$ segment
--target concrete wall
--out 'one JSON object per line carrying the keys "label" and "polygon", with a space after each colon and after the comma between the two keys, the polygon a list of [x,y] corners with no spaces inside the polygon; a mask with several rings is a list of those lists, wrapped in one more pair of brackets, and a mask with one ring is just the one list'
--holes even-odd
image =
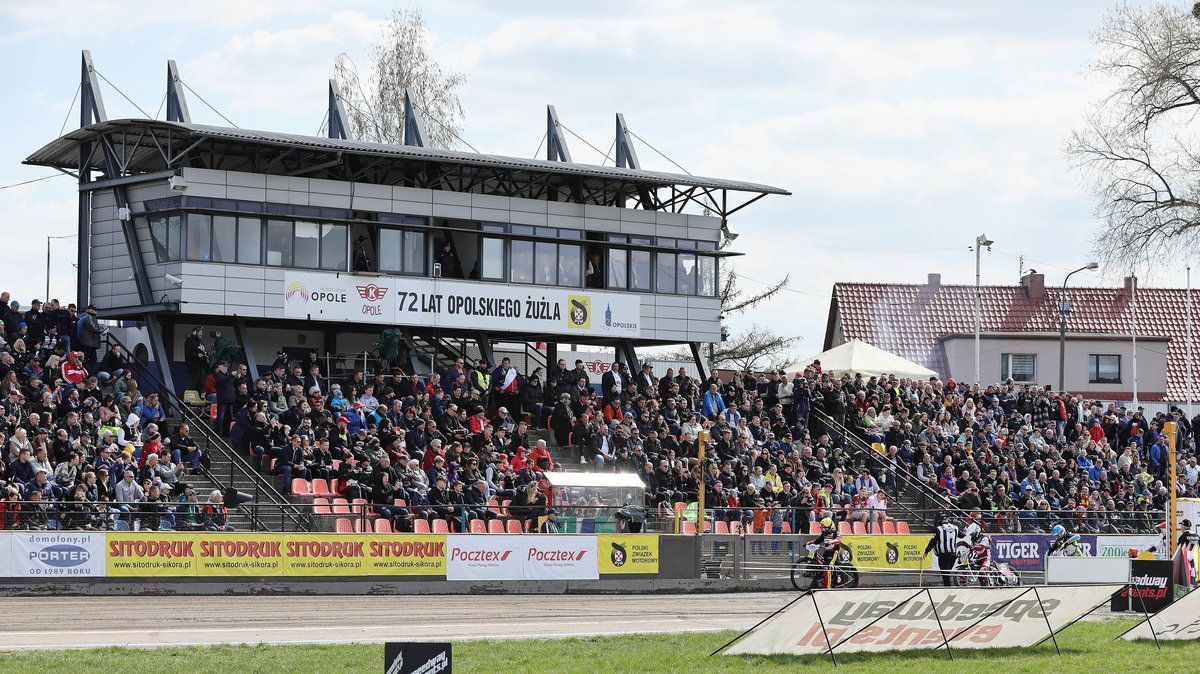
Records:
{"label": "concrete wall", "polygon": [[[1114,394],[1133,390],[1133,347],[1128,335],[1099,336],[1095,335],[1083,336],[1067,334],[1066,346],[1065,388],[1070,391]],[[997,382],[1001,380],[1001,357],[1005,353],[1036,354],[1035,374],[1037,383],[1057,388],[1059,368],[1059,339],[1057,335],[1019,335],[982,335],[980,347],[980,374],[983,382]],[[1166,355],[1168,340],[1160,338],[1139,339],[1137,344],[1138,388],[1145,393],[1166,391]],[[972,335],[957,335],[942,339],[950,369],[946,376],[969,381],[974,378],[974,341]],[[1089,383],[1089,358],[1090,354],[1121,355],[1121,382],[1113,384]]]}
{"label": "concrete wall", "polygon": [[[686,238],[714,242],[720,241],[720,218],[712,217],[420,189],[314,179],[187,168],[181,172],[188,185],[187,196],[236,199],[385,212],[390,213],[571,228],[579,230]],[[181,313],[201,317],[283,318],[283,268],[188,261],[157,263],[145,217],[134,219],[155,302],[163,297],[181,303]],[[111,191],[101,190],[93,195],[92,299],[100,308],[140,305],[129,256]],[[716,342],[720,340],[720,301],[715,297],[631,293],[642,301],[642,339],[664,342]],[[143,210],[142,201],[173,196],[164,180],[131,187],[128,194],[134,214]],[[167,273],[187,280],[181,290],[163,280]]]}

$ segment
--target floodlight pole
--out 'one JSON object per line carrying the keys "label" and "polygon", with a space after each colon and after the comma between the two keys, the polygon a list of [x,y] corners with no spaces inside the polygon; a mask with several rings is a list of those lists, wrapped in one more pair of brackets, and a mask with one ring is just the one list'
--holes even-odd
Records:
{"label": "floodlight pole", "polygon": [[1073,311],[1066,296],[1066,290],[1071,276],[1080,271],[1098,269],[1098,263],[1092,262],[1086,265],[1068,273],[1064,281],[1062,292],[1059,303],[1060,325],[1060,341],[1058,390],[1061,394],[1065,390],[1065,356],[1066,322],[1067,315]]}
{"label": "floodlight pole", "polygon": [[975,286],[975,315],[974,338],[974,381],[977,386],[981,382],[980,361],[981,323],[981,252],[983,246],[990,247],[994,242],[988,239],[985,234],[979,234],[975,240],[976,265]]}

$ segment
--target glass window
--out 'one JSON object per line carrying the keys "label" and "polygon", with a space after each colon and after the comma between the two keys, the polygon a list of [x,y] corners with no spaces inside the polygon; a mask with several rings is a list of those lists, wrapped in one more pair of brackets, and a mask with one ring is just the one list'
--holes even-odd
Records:
{"label": "glass window", "polygon": [[634,290],[647,291],[652,290],[652,281],[651,252],[639,250],[630,251],[631,276],[630,289]]}
{"label": "glass window", "polygon": [[267,226],[267,255],[266,264],[273,266],[293,266],[293,243],[292,232],[293,226],[291,221],[269,220]]}
{"label": "glass window", "polygon": [[533,243],[528,241],[522,241],[512,240],[510,244],[511,257],[510,262],[510,281],[516,283],[529,283],[533,282],[532,270],[533,266]]}
{"label": "glass window", "polygon": [[1029,354],[1003,353],[1001,365],[1001,381],[1011,378],[1016,382],[1031,383],[1035,381],[1036,354]]}
{"label": "glass window", "polygon": [[1113,354],[1090,354],[1089,359],[1089,383],[1121,383],[1121,356]]}
{"label": "glass window", "polygon": [[492,280],[506,280],[505,271],[504,240],[495,238],[482,238],[480,269],[482,278]]}
{"label": "glass window", "polygon": [[188,260],[207,261],[211,260],[211,216],[207,215],[191,213],[188,217],[186,255]]}
{"label": "glass window", "polygon": [[403,231],[403,253],[404,259],[403,272],[424,275],[426,257],[425,232]]}
{"label": "glass window", "polygon": [[677,257],[678,259],[677,272],[677,293],[681,294],[692,295],[696,294],[696,255],[693,253],[680,253]]}
{"label": "glass window", "polygon": [[179,260],[181,256],[181,236],[182,216],[178,215],[173,215],[168,218],[167,231],[167,251],[168,259],[173,260]]}
{"label": "glass window", "polygon": [[717,262],[716,258],[708,256],[699,256],[698,261],[698,275],[697,286],[698,294],[710,297],[716,296],[717,292]]}
{"label": "glass window", "polygon": [[163,262],[169,260],[168,253],[168,237],[167,216],[151,217],[149,221],[151,240],[157,262]]}
{"label": "glass window", "polygon": [[378,268],[382,271],[401,272],[401,234],[400,230],[380,229],[378,254],[380,263]]}
{"label": "glass window", "polygon": [[229,263],[236,262],[237,220],[234,216],[217,215],[213,217],[212,232],[212,260],[218,262],[225,262]]}
{"label": "glass window", "polygon": [[559,229],[558,232],[558,237],[562,239],[567,239],[578,240],[583,238],[582,236],[583,232],[581,230]]}
{"label": "glass window", "polygon": [[319,223],[306,221],[297,221],[294,227],[294,249],[293,266],[308,269],[315,269],[319,267],[319,249],[320,227]]}
{"label": "glass window", "polygon": [[558,259],[557,244],[538,242],[535,245],[535,283],[546,285],[556,285],[558,281]]}
{"label": "glass window", "polygon": [[558,249],[558,282],[560,286],[579,287],[581,278],[581,267],[582,259],[580,246],[576,245],[559,244]]}
{"label": "glass window", "polygon": [[656,253],[656,281],[655,292],[667,294],[676,292],[675,276],[676,274],[676,254]]}
{"label": "glass window", "polygon": [[535,232],[535,228],[532,226],[520,225],[511,225],[511,233],[515,234],[524,235],[533,235]]}
{"label": "glass window", "polygon": [[321,269],[343,271],[347,270],[348,234],[346,225],[324,224],[321,228]]}
{"label": "glass window", "polygon": [[262,248],[262,221],[258,218],[240,217],[238,221],[238,239],[237,262],[243,264],[251,264],[256,265],[261,264]]}
{"label": "glass window", "polygon": [[628,252],[623,249],[609,249],[608,254],[608,287],[615,289],[625,289],[627,284],[628,261],[627,263]]}

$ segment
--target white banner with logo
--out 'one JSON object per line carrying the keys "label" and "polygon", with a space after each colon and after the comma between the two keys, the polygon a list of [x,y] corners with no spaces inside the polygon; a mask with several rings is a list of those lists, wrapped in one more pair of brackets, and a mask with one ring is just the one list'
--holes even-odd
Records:
{"label": "white banner with logo", "polygon": [[1147,639],[1170,640],[1193,640],[1200,639],[1200,591],[1193,590],[1122,635],[1125,640]]}
{"label": "white banner with logo", "polygon": [[1131,568],[1131,560],[1127,554],[1123,557],[1061,557],[1055,556],[1047,557],[1045,561],[1045,582],[1052,585],[1073,584],[1118,583],[1124,584],[1130,582]]}
{"label": "white banner with logo", "polygon": [[469,535],[448,535],[447,540],[447,580],[569,580],[598,579],[597,537],[593,536]]}
{"label": "white banner with logo", "polygon": [[580,289],[458,281],[428,278],[368,276],[334,273],[288,271],[284,273],[283,294],[284,317],[311,320],[346,321],[484,330],[529,332],[573,336],[601,336],[638,337],[641,331],[641,298],[634,294],[622,294]]}
{"label": "white banner with logo", "polygon": [[1058,629],[1075,620],[1111,596],[1121,585],[1097,585],[1093,586],[1037,587],[1037,596],[1030,587],[996,588],[958,588],[839,590],[817,591],[768,621],[724,652],[728,654],[821,654],[832,648],[837,652],[931,649],[941,647],[947,638],[952,648],[1027,647],[1049,636],[1051,629]]}
{"label": "white banner with logo", "polygon": [[[1117,557],[1124,558],[1129,558],[1130,549],[1144,551],[1161,543],[1161,537],[1153,535],[1098,535],[1096,537],[1097,545],[1096,556],[1113,558]],[[1168,552],[1164,549],[1155,551],[1154,556],[1159,559],[1168,559]]]}
{"label": "white banner with logo", "polygon": [[105,533],[49,531],[45,532],[17,532],[4,537],[11,546],[11,569],[4,575],[18,577],[48,577],[105,576]]}

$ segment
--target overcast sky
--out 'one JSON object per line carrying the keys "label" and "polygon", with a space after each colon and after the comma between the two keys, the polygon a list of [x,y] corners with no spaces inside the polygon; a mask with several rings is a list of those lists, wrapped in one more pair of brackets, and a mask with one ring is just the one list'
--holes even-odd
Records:
{"label": "overcast sky", "polygon": [[[482,152],[529,157],[543,138],[546,103],[554,103],[563,124],[603,151],[612,144],[613,112],[623,112],[632,131],[694,174],[772,184],[792,191],[791,197],[768,197],[733,216],[747,289],[791,274],[791,290],[757,314],[731,320],[734,329],[758,322],[803,339],[793,352],[798,358],[821,351],[832,286],[836,281],[923,282],[929,272],[941,272],[944,283],[974,283],[974,235],[985,233],[997,242],[983,260],[984,283],[1016,283],[1021,255],[1053,285],[1088,260],[1094,220],[1092,200],[1063,161],[1062,142],[1103,87],[1083,74],[1093,32],[1109,3],[1093,0],[985,3],[840,0],[836,2],[442,2],[421,4],[440,63],[469,76],[460,94],[467,116],[464,138]],[[68,110],[79,79],[79,50],[90,48],[98,71],[149,114],[162,118],[166,59],[175,58],[187,85],[240,127],[315,134],[321,126],[332,62],[342,50],[361,61],[394,3],[252,0],[77,2],[0,3],[0,129],[0,186],[55,173],[19,163],[31,152],[78,124],[78,108]],[[0,247],[1,284],[24,304],[44,294],[46,235],[71,235],[75,229],[75,190],[70,178],[59,177],[0,191],[6,234]],[[52,295],[73,299],[73,240],[53,243]],[[110,118],[145,116],[103,80],[101,85]],[[1115,285],[1128,270],[1104,270],[1106,275],[1078,274],[1072,284]],[[575,161],[599,164],[604,157],[576,138],[567,137]],[[219,115],[189,93],[193,121],[223,125]],[[637,147],[645,168],[674,171],[672,164],[647,146]],[[1182,285],[1182,275],[1158,282]]]}

